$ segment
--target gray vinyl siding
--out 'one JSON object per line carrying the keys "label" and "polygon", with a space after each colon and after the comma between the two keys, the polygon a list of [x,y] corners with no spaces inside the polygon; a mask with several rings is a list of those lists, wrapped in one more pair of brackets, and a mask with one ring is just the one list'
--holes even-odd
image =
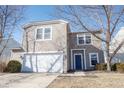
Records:
{"label": "gray vinyl siding", "polygon": [[[71,50],[74,49],[84,49],[85,50],[85,54],[86,58],[85,57],[86,61],[86,66],[87,70],[91,70],[95,68],[94,67],[90,67],[90,64],[89,53],[98,53],[98,58],[99,56],[98,60],[99,58],[99,63],[104,63],[104,58],[103,51],[101,49],[101,44],[102,46],[100,39],[99,41],[96,37],[92,36],[92,44],[90,45],[77,45],[77,34],[71,34],[69,35],[70,41],[69,39],[70,43],[69,41],[70,45],[69,43],[70,52],[69,55],[71,55]],[[101,34],[97,33],[95,34],[99,35]],[[70,60],[71,60],[71,56],[69,56]],[[89,33],[84,33],[87,34]],[[82,34],[84,34],[83,32]],[[71,61],[69,62],[71,63]]]}

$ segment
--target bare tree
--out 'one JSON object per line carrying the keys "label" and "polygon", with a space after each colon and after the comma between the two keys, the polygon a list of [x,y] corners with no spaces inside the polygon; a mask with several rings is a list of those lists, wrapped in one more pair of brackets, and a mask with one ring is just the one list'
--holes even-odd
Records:
{"label": "bare tree", "polygon": [[[124,40],[118,44],[118,47],[114,50],[112,54],[110,56],[110,48],[111,42],[113,38],[114,37],[116,32],[117,32],[119,27],[122,26],[123,26],[124,10],[124,6],[108,6],[102,5],[104,6],[58,6],[56,7],[56,11],[54,15],[56,17],[62,18],[70,22],[72,28],[70,28],[74,31],[87,31],[97,38],[101,40],[104,44],[105,45],[103,50],[105,50],[105,54],[107,61],[107,70],[110,71],[111,69],[110,64],[112,60],[112,59],[116,54],[120,48],[121,48],[124,43]],[[102,35],[102,37],[100,37],[93,33],[93,31],[101,31]]]}
{"label": "bare tree", "polygon": [[[0,52],[0,57],[1,57],[4,50],[6,48],[10,38],[11,38],[13,34],[15,29],[18,25],[18,24],[21,20],[23,17],[23,13],[24,7],[22,6],[11,6],[5,5],[7,6],[1,5],[0,8],[0,47],[1,45]],[[6,38],[6,42],[3,43],[3,39]]]}

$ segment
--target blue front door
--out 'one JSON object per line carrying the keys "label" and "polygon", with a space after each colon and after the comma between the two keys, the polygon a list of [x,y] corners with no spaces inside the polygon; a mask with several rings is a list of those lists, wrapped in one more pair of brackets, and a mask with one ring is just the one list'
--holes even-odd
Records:
{"label": "blue front door", "polygon": [[78,70],[82,70],[81,57],[81,55],[77,55],[79,54],[75,55],[75,69]]}

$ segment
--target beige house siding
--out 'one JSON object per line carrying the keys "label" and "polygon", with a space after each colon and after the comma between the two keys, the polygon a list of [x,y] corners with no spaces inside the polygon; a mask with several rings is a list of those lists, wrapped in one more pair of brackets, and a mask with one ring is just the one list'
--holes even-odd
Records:
{"label": "beige house siding", "polygon": [[[25,29],[23,41],[23,46],[26,51],[27,47],[27,43],[28,45],[28,52],[40,52],[55,51],[63,51],[64,55],[64,72],[67,72],[68,67],[67,64],[68,66],[67,62],[68,58],[67,60],[67,41],[68,43],[67,37],[68,37],[67,35],[69,34],[67,34],[69,30],[68,29],[68,24],[66,23],[57,23],[59,24],[55,23],[57,24],[50,24],[42,25],[32,26],[26,29]],[[36,35],[36,29],[40,27],[52,27],[52,40],[45,40],[43,41],[39,40],[37,41],[35,37]],[[26,41],[26,33],[28,33],[27,35],[28,37],[27,36],[28,40],[28,44]]]}
{"label": "beige house siding", "polygon": [[[27,31],[28,35],[28,44],[29,46],[28,45],[29,52],[34,52],[35,50],[35,52],[50,51],[57,51],[62,49],[60,48],[66,47],[67,37],[67,35],[66,24],[52,24],[48,25],[44,25],[34,26],[27,29],[26,30],[24,33],[25,35]],[[43,40],[37,40],[35,39],[36,29],[39,27],[52,27],[52,40],[47,40],[41,41]],[[23,45],[26,50],[27,45],[26,47],[27,44],[26,43],[26,35],[24,36]]]}

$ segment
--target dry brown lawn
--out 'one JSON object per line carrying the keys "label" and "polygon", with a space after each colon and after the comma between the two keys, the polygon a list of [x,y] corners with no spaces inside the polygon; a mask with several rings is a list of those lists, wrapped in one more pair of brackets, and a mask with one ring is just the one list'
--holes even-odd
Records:
{"label": "dry brown lawn", "polygon": [[103,72],[99,72],[95,73],[91,74],[93,75],[79,76],[59,76],[47,87],[52,88],[124,88],[124,74],[120,73],[116,73],[112,72],[111,73]]}

